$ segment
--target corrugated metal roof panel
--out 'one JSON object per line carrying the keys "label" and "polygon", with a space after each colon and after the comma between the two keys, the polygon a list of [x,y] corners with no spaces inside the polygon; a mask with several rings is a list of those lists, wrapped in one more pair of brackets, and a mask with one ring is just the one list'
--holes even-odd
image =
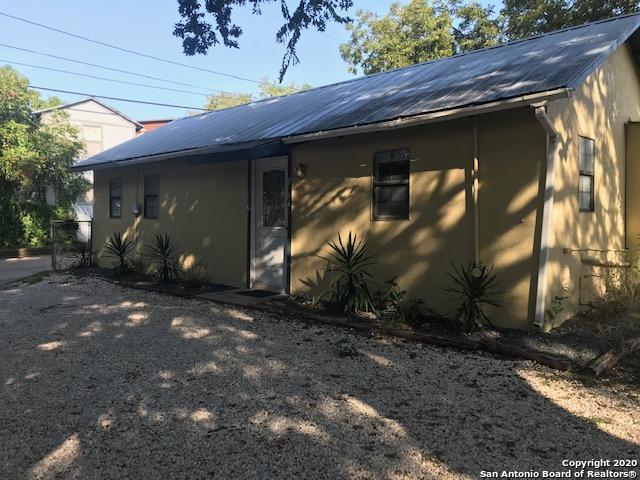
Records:
{"label": "corrugated metal roof panel", "polygon": [[495,47],[317,88],[301,93],[255,102],[245,105],[175,120],[162,127],[103,152],[80,163],[80,167],[203,148],[244,143],[336,129],[497,101],[564,88],[574,88],[640,27],[640,15],[636,14],[580,26]]}

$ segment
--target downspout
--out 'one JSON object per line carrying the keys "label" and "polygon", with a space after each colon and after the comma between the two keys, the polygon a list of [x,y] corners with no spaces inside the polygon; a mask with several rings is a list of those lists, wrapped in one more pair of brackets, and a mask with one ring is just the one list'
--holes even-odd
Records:
{"label": "downspout", "polygon": [[472,190],[473,212],[473,219],[474,235],[473,239],[474,259],[474,265],[479,265],[479,208],[478,204],[479,186],[478,139],[478,128],[477,117],[473,116],[473,153],[472,176]]}
{"label": "downspout", "polygon": [[534,321],[534,325],[540,328],[544,326],[547,289],[547,273],[552,222],[552,214],[554,199],[554,186],[555,170],[560,146],[559,135],[548,115],[545,105],[538,106],[534,105],[535,111],[535,116],[547,134],[547,152],[545,178],[543,197],[544,201],[543,205],[540,235],[540,248]]}

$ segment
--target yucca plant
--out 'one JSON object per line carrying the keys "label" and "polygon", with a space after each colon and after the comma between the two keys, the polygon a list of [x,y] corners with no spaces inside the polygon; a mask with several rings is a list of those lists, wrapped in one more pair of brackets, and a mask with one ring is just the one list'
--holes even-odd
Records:
{"label": "yucca plant", "polygon": [[374,256],[367,254],[367,243],[358,239],[356,235],[350,232],[345,244],[339,234],[337,241],[326,241],[329,249],[326,257],[320,257],[327,261],[329,272],[334,276],[329,287],[334,300],[339,304],[343,311],[352,313],[374,310],[372,299],[368,284],[373,278],[368,268],[375,264],[372,260]]}
{"label": "yucca plant", "polygon": [[177,253],[177,247],[175,243],[169,235],[156,234],[152,243],[144,248],[143,253],[150,261],[155,268],[156,275],[162,283],[167,283],[171,280],[179,277]]}
{"label": "yucca plant", "polygon": [[127,258],[135,246],[134,240],[124,238],[120,232],[113,232],[107,239],[103,250],[104,255],[113,259],[112,266],[117,269],[118,269],[121,274],[125,274],[128,270],[128,262]]}
{"label": "yucca plant", "polygon": [[445,287],[444,290],[454,295],[453,301],[458,302],[459,306],[456,312],[464,330],[470,333],[480,328],[493,325],[484,311],[485,305],[502,307],[494,298],[500,293],[495,290],[496,284],[496,276],[493,272],[493,268],[480,263],[469,262],[466,266],[462,265],[458,267],[452,264],[452,272],[447,273],[453,282],[451,286]]}

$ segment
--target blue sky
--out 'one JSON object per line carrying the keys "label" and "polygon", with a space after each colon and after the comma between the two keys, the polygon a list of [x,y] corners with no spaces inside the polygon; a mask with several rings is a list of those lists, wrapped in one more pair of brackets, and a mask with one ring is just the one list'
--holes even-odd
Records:
{"label": "blue sky", "polygon": [[[60,0],[53,2],[38,0],[23,0],[19,2],[5,2],[0,11],[74,33],[153,55],[196,66],[258,80],[266,76],[276,81],[284,47],[274,41],[279,24],[277,2],[263,11],[267,14],[260,17],[251,15],[249,9],[236,8],[236,22],[244,28],[239,50],[218,46],[214,48],[205,56],[186,57],[182,52],[180,39],[172,35],[173,24],[179,20],[176,0],[112,0],[108,2],[96,2],[84,0]],[[0,43],[11,45],[199,86],[208,89],[256,92],[255,84],[139,57],[96,45],[0,16]],[[338,46],[349,37],[341,25],[330,25],[325,33],[306,31],[297,50],[302,63],[289,69],[284,82],[308,83],[315,86],[336,82],[352,77],[338,52]],[[170,92],[85,78],[23,66],[14,67],[27,76],[33,85],[51,88],[197,107],[204,103],[205,97],[186,93]],[[0,65],[18,62],[130,81],[186,90],[192,89],[76,64],[19,51],[0,46]],[[186,110],[105,100],[109,104],[138,120],[185,116]],[[391,1],[386,0],[355,0],[355,7],[385,13]],[[58,94],[66,103],[82,97],[67,94]]]}

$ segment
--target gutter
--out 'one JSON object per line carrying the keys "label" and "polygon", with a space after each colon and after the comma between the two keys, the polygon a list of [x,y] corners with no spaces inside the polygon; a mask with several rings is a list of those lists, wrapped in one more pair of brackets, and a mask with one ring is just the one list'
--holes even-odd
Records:
{"label": "gutter", "polygon": [[286,144],[292,144],[315,140],[339,137],[343,136],[392,130],[431,123],[440,121],[466,117],[500,111],[524,106],[528,107],[536,103],[564,98],[568,98],[572,94],[572,89],[566,88],[561,88],[544,92],[521,96],[499,101],[450,109],[407,117],[402,117],[392,120],[363,125],[359,125],[285,137],[281,141]]}
{"label": "gutter", "polygon": [[472,191],[473,213],[473,220],[474,236],[473,241],[474,265],[478,266],[480,262],[479,247],[479,207],[478,203],[479,189],[479,184],[478,137],[478,124],[477,117],[473,116],[473,149],[472,172]]}
{"label": "gutter", "polygon": [[535,110],[535,116],[547,134],[547,151],[543,205],[541,230],[539,243],[540,247],[534,322],[535,326],[542,328],[544,324],[547,290],[547,271],[549,260],[549,255],[553,207],[555,188],[554,184],[555,170],[560,147],[559,136],[547,113],[545,105],[532,105]]}

